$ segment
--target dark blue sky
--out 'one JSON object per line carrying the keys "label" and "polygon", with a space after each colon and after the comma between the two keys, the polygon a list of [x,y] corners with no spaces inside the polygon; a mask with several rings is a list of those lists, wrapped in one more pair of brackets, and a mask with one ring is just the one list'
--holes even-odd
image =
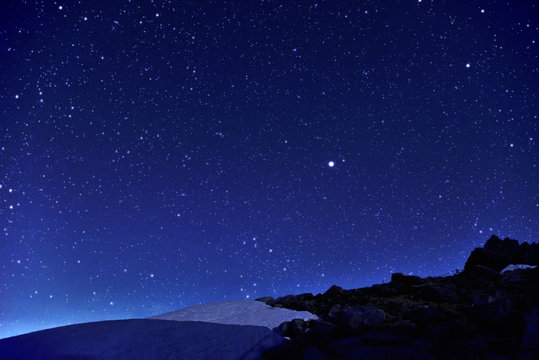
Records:
{"label": "dark blue sky", "polygon": [[539,210],[537,164],[539,58],[539,11],[533,1],[266,1],[258,2],[228,1],[11,1],[0,4],[0,223],[0,337],[73,322],[152,315],[203,302],[323,291],[335,283],[348,289],[388,280],[392,271],[435,276],[462,268],[469,252],[493,234],[525,241],[537,241]]}

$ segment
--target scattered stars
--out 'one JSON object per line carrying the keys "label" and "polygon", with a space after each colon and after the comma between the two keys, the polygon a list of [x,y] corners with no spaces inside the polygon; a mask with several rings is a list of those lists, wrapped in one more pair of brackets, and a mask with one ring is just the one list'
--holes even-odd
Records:
{"label": "scattered stars", "polygon": [[[3,290],[0,303],[11,311],[2,314],[1,337],[38,317],[44,324],[116,317],[147,316],[213,300],[282,296],[300,291],[323,292],[333,283],[348,288],[368,286],[388,278],[393,270],[425,276],[445,273],[465,264],[463,250],[485,241],[488,233],[536,241],[539,230],[532,212],[539,207],[536,194],[536,139],[537,109],[531,72],[535,67],[537,29],[533,2],[517,1],[501,4],[418,0],[411,9],[407,3],[358,2],[353,8],[334,2],[304,6],[214,6],[207,2],[175,9],[156,2],[140,7],[107,2],[96,8],[75,0],[64,6],[61,0],[33,8],[19,1],[0,6],[1,12],[19,15],[5,17],[0,60],[3,121],[0,136],[0,218]],[[295,34],[308,32],[308,42],[299,42]],[[70,312],[60,311],[67,302]]]}

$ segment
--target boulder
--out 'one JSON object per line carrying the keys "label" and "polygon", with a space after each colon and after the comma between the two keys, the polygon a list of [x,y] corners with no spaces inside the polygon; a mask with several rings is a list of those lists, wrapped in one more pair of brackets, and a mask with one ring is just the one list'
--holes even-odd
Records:
{"label": "boulder", "polygon": [[524,359],[531,359],[539,353],[539,306],[536,306],[524,314],[525,329],[521,339],[522,354],[524,355]]}
{"label": "boulder", "polygon": [[283,336],[291,338],[295,338],[303,334],[307,328],[307,322],[302,319],[292,319],[294,320],[284,322],[280,324],[278,328],[280,332]]}
{"label": "boulder", "polygon": [[341,308],[339,305],[335,305],[330,311],[328,315],[337,326],[350,331],[358,331],[370,329],[383,325],[386,316],[384,311],[373,306],[346,306]]}
{"label": "boulder", "polygon": [[455,290],[455,287],[449,284],[441,284],[435,285],[430,284],[426,285],[418,286],[415,288],[416,292],[416,296],[421,299],[436,302],[457,302],[459,299]]}
{"label": "boulder", "polygon": [[267,297],[263,297],[255,299],[255,301],[257,301],[265,303],[271,306],[272,304],[275,300],[274,298],[270,296],[265,296]]}
{"label": "boulder", "polygon": [[323,360],[330,359],[323,352],[318,349],[314,347],[308,347],[304,349],[300,357],[304,360]]}
{"label": "boulder", "polygon": [[502,287],[506,288],[521,287],[525,285],[530,282],[533,273],[527,270],[515,270],[511,271],[508,271],[502,274],[502,278],[500,284]]}
{"label": "boulder", "polygon": [[499,298],[492,301],[477,308],[477,313],[481,321],[485,323],[485,325],[489,326],[496,325],[500,325],[509,315],[513,313],[514,309],[513,302],[508,298]]}
{"label": "boulder", "polygon": [[409,320],[401,320],[391,324],[390,328],[394,329],[396,331],[406,332],[410,334],[414,333],[417,329],[417,325],[411,321]]}
{"label": "boulder", "polygon": [[410,306],[406,310],[402,315],[404,319],[409,320],[413,323],[418,325],[425,324],[429,324],[443,320],[452,315],[445,310],[438,306],[431,306],[423,304],[415,304]]}
{"label": "boulder", "polygon": [[400,345],[375,346],[367,345],[360,339],[356,337],[350,337],[332,342],[328,347],[328,352],[333,358],[346,359],[380,359],[403,360],[413,360],[420,359],[425,360],[434,358],[426,349],[425,345],[419,342],[415,343]]}
{"label": "boulder", "polygon": [[367,345],[398,345],[410,342],[411,339],[406,333],[393,331],[387,331],[387,329],[382,329],[380,330],[371,330],[364,333],[360,335],[360,339]]}
{"label": "boulder", "polygon": [[[274,359],[330,358],[351,359],[423,359],[432,358],[455,359],[496,359],[517,358],[522,360],[535,359],[539,349],[539,255],[539,244],[519,243],[515,240],[492,236],[483,247],[475,249],[469,257],[464,270],[451,276],[422,278],[395,273],[391,277],[391,282],[358,289],[345,290],[334,285],[323,294],[316,295],[306,294],[285,297],[275,300],[276,304],[298,310],[311,309],[325,321],[311,320],[306,324],[289,322],[284,330],[294,340],[279,347],[282,351],[275,353]],[[501,273],[509,264],[524,264],[519,266],[513,266]]]}
{"label": "boulder", "polygon": [[500,280],[501,276],[499,272],[493,269],[483,265],[476,264],[474,265],[469,265],[463,272],[458,275],[461,278],[465,278],[474,282],[496,282]]}
{"label": "boulder", "polygon": [[306,294],[292,295],[288,295],[283,297],[279,297],[273,301],[271,305],[277,307],[283,307],[294,310],[303,311],[307,310],[311,312],[314,301],[314,295],[310,293],[304,293]]}
{"label": "boulder", "polygon": [[476,293],[478,294],[473,294],[471,297],[472,305],[475,306],[481,306],[486,304],[491,303],[496,300],[495,296],[488,294]]}
{"label": "boulder", "polygon": [[317,320],[312,320],[308,322],[309,329],[308,327],[308,332],[311,336],[315,338],[326,339],[331,337],[336,334],[338,330],[337,326],[331,323]]}
{"label": "boulder", "polygon": [[482,265],[499,272],[511,264],[516,264],[539,265],[539,247],[536,243],[531,245],[526,243],[519,245],[517,240],[506,238],[503,240],[493,235],[486,243],[484,247],[474,249],[467,260],[465,266],[465,270],[474,265]]}
{"label": "boulder", "polygon": [[328,353],[336,358],[343,358],[352,354],[360,349],[365,346],[360,338],[356,337],[348,337],[344,338],[331,342],[327,347]]}
{"label": "boulder", "polygon": [[332,297],[342,295],[344,292],[343,288],[335,285],[332,285],[323,295],[326,297]]}
{"label": "boulder", "polygon": [[391,277],[391,284],[395,286],[409,286],[418,285],[423,283],[423,279],[417,276],[407,275],[405,275],[401,273],[393,273]]}

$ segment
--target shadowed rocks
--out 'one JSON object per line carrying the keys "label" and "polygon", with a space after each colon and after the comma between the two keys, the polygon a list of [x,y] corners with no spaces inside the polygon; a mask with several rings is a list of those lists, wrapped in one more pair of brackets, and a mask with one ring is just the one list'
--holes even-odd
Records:
{"label": "shadowed rocks", "polygon": [[474,249],[468,259],[465,265],[465,270],[474,265],[482,265],[499,272],[509,265],[516,264],[539,265],[539,244],[535,243],[531,244],[525,243],[519,244],[517,240],[506,238],[503,240],[494,235],[489,238],[484,247]]}
{"label": "shadowed rocks", "polygon": [[475,249],[467,260],[465,270],[452,276],[423,278],[396,273],[392,275],[391,282],[364,288],[347,290],[334,285],[322,294],[305,294],[263,299],[268,305],[306,311],[317,314],[322,321],[292,322],[282,325],[281,329],[291,340],[264,354],[267,359],[278,359],[307,358],[311,356],[328,359],[382,358],[393,359],[533,359],[539,348],[538,320],[539,288],[539,268],[517,268],[503,273],[499,272],[510,264],[539,265],[538,244],[522,244],[510,239],[501,240],[493,235],[483,247]]}

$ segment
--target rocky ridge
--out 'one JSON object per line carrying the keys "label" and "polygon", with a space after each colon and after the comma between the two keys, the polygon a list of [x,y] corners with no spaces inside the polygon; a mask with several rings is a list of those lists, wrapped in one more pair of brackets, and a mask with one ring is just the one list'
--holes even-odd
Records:
{"label": "rocky ridge", "polygon": [[539,352],[539,268],[518,269],[500,273],[507,265],[516,264],[539,265],[539,244],[519,243],[515,240],[492,236],[483,247],[473,250],[466,263],[463,271],[452,276],[423,278],[396,273],[392,275],[391,282],[358,289],[345,290],[335,285],[322,294],[305,294],[284,296],[276,299],[269,297],[258,299],[272,306],[310,312],[318,315],[321,320],[306,321],[298,319],[282,323],[279,328],[280,332],[291,340],[266,352],[264,356],[268,359],[483,359],[536,359]]}

